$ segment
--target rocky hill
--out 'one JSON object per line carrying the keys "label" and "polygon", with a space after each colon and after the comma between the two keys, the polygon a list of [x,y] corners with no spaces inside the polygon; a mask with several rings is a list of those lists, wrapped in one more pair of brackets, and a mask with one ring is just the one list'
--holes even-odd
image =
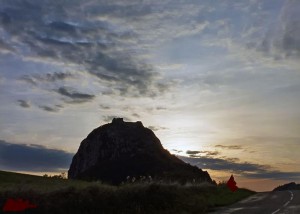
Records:
{"label": "rocky hill", "polygon": [[176,157],[163,148],[160,141],[150,129],[144,127],[142,122],[124,122],[122,118],[114,118],[112,122],[99,127],[95,129],[82,141],[78,151],[73,158],[68,174],[69,179],[98,180],[113,184],[118,184],[126,180],[129,176],[131,177],[150,176],[154,179],[162,179],[170,181],[177,181],[184,182],[196,180],[197,181],[204,181],[213,182],[207,172],[186,163]]}
{"label": "rocky hill", "polygon": [[287,184],[281,185],[279,186],[274,189],[273,191],[278,191],[293,190],[300,190],[300,184],[296,184],[295,182],[292,182]]}

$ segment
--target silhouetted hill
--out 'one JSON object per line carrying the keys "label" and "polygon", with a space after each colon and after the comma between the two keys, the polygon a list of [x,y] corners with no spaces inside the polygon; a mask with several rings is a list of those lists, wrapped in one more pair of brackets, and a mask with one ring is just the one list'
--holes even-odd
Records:
{"label": "silhouetted hill", "polygon": [[292,182],[287,184],[281,185],[279,186],[274,189],[273,191],[277,191],[292,190],[300,190],[300,184],[296,184],[295,182]]}
{"label": "silhouetted hill", "polygon": [[78,151],[73,158],[68,174],[69,178],[73,179],[92,180],[101,180],[115,185],[127,180],[128,176],[137,178],[141,176],[151,177],[157,180],[159,179],[184,182],[196,180],[198,182],[204,181],[213,182],[207,172],[186,163],[176,157],[163,148],[159,140],[155,135],[152,130],[145,128],[141,122],[124,122],[122,118],[114,118],[112,123],[106,124],[95,129],[82,141]]}

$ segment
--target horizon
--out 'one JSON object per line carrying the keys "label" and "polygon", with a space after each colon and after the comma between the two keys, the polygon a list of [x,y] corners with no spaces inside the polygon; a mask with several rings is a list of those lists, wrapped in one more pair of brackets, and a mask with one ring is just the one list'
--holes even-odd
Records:
{"label": "horizon", "polygon": [[250,0],[239,2],[232,0],[219,1],[173,0],[152,1],[122,0],[109,1],[71,0],[60,2],[44,0],[40,1],[30,0],[0,0],[0,152],[0,170],[20,172],[31,174],[55,174],[68,170],[73,156],[83,139],[95,128],[110,121],[115,117],[120,117],[127,121],[142,121],[145,127],[152,129],[165,149],[208,172],[214,181],[226,181],[233,173],[238,186],[258,191],[269,191],[280,185],[291,182],[300,183],[300,119],[300,71],[300,12],[300,2],[295,0]]}
{"label": "horizon", "polygon": [[[62,171],[60,172],[46,172],[40,173],[42,172],[36,172],[10,171],[3,171],[5,172],[18,173],[26,175],[29,175],[42,177],[63,176],[60,178],[65,179],[69,179],[67,175],[69,173],[67,172]],[[237,183],[237,187],[242,189],[246,189],[257,192],[269,192],[274,190],[275,188],[286,185],[286,184],[295,183],[296,185],[300,185],[298,183],[291,181],[292,182],[282,183],[278,183],[278,185],[276,186],[269,185],[268,188],[269,189],[264,189],[260,190],[258,189],[256,190],[252,188],[250,188],[246,186],[239,186]],[[231,174],[230,176],[229,174],[227,180],[221,180],[219,181],[213,180],[217,185],[223,183],[227,183],[227,182],[230,178]],[[236,177],[234,177],[235,182],[236,181]],[[108,185],[110,185],[109,183]],[[64,177],[65,176],[67,177]],[[257,189],[257,186],[256,187]]]}

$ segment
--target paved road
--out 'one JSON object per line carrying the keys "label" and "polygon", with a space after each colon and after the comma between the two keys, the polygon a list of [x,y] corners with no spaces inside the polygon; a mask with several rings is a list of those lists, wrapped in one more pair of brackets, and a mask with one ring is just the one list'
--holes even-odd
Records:
{"label": "paved road", "polygon": [[300,214],[300,191],[279,191],[277,192],[270,192],[258,193],[246,199],[228,207],[218,209],[218,210],[211,213],[220,214]]}

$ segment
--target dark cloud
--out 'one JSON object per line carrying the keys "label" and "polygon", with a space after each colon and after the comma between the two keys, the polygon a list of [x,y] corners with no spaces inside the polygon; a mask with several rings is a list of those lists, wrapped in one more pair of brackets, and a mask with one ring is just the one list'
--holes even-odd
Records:
{"label": "dark cloud", "polygon": [[10,45],[4,41],[0,39],[0,52],[4,51],[5,52],[9,51],[7,52],[13,52],[14,50],[14,48],[12,47],[10,47]]}
{"label": "dark cloud", "polygon": [[166,127],[156,126],[149,126],[147,127],[153,131],[156,131],[168,129]]}
{"label": "dark cloud", "polygon": [[172,149],[172,151],[175,151],[177,153],[182,153],[183,151],[182,150]]}
{"label": "dark cloud", "polygon": [[124,121],[129,122],[131,121],[129,118],[120,116],[104,116],[103,119],[104,122],[108,123],[113,122],[111,121],[115,118],[123,118]]}
{"label": "dark cloud", "polygon": [[207,156],[201,157],[189,157],[177,156],[182,160],[203,169],[219,170],[226,171],[237,174],[249,178],[260,178],[278,180],[284,179],[285,180],[291,180],[300,179],[300,172],[285,172],[273,169],[273,168],[267,165],[264,165],[247,162],[237,162],[240,160],[235,158],[233,159],[226,159],[206,157]]}
{"label": "dark cloud", "polygon": [[48,106],[39,106],[39,108],[43,110],[48,112],[52,112],[55,113],[59,111],[59,108],[62,108],[59,106],[52,107]]}
{"label": "dark cloud", "polygon": [[55,21],[50,23],[47,26],[53,29],[54,30],[66,32],[71,33],[76,33],[76,26],[65,22]]}
{"label": "dark cloud", "polygon": [[[99,52],[95,57],[88,61],[89,70],[91,74],[96,76],[102,80],[104,80],[112,84],[119,90],[121,95],[133,94],[138,96],[141,95],[147,95],[154,96],[157,94],[152,92],[148,86],[151,86],[155,76],[152,66],[139,62],[135,61],[131,56],[127,55],[123,55],[117,54],[113,56],[104,54]],[[158,84],[154,86],[160,91],[164,84]],[[133,93],[137,91],[139,93]]]}
{"label": "dark cloud", "polygon": [[202,154],[206,156],[215,156],[220,154],[220,152],[216,151],[195,151],[187,150],[186,153],[187,154],[191,157],[201,157],[203,156],[199,154]]}
{"label": "dark cloud", "polygon": [[300,172],[285,172],[277,170],[270,170],[272,171],[268,171],[256,173],[243,173],[242,175],[249,178],[261,179],[265,179],[282,180],[299,180],[300,178]]}
{"label": "dark cloud", "polygon": [[9,15],[8,14],[4,12],[0,12],[0,23],[4,25],[7,25],[11,23],[11,19]]}
{"label": "dark cloud", "polygon": [[25,75],[20,78],[20,79],[24,81],[33,85],[37,85],[36,81],[33,79],[35,78],[33,78],[28,75]]}
{"label": "dark cloud", "polygon": [[47,73],[47,74],[43,76],[39,75],[36,76],[36,80],[37,79],[41,81],[53,82],[59,80],[65,80],[65,79],[73,77],[74,76],[70,73],[56,72],[52,73]]}
{"label": "dark cloud", "polygon": [[66,152],[62,150],[50,149],[40,145],[34,145],[14,144],[1,140],[0,141],[0,165],[1,169],[6,170],[10,170],[15,171],[13,170],[30,171],[45,172],[52,171],[67,170],[72,160],[73,154]]}
{"label": "dark cloud", "polygon": [[111,107],[106,105],[101,105],[103,104],[99,105],[101,109],[107,110],[111,109]]}
{"label": "dark cloud", "polygon": [[21,80],[23,80],[31,84],[36,85],[40,82],[53,82],[57,81],[64,80],[74,77],[71,73],[55,72],[53,73],[41,74],[25,75],[21,77]]}
{"label": "dark cloud", "polygon": [[186,150],[186,154],[193,155],[201,153],[201,151],[194,151],[188,150],[187,152]]}
{"label": "dark cloud", "polygon": [[136,118],[140,118],[140,115],[136,113],[133,113],[132,116]]}
{"label": "dark cloud", "polygon": [[217,145],[214,147],[224,149],[236,150],[240,150],[244,148],[240,145]]}
{"label": "dark cloud", "polygon": [[[123,14],[122,17],[133,16],[144,16],[147,10],[137,9],[137,5],[129,7],[130,11],[123,9],[128,7],[121,2],[108,2],[104,1],[96,3],[92,1],[37,1],[33,4],[32,2],[18,0],[13,3],[9,1],[4,1],[0,7],[1,14],[0,19],[4,24],[3,29],[15,39],[8,40],[7,44],[11,47],[17,47],[16,53],[28,56],[28,52],[25,53],[24,50],[30,50],[30,58],[44,59],[77,65],[83,72],[87,72],[110,88],[111,87],[118,91],[121,95],[148,96],[156,96],[163,91],[167,90],[168,86],[163,83],[156,83],[157,78],[159,77],[158,73],[154,72],[153,67],[139,57],[139,53],[135,51],[136,47],[129,47],[129,44],[134,44],[138,39],[136,34],[129,28],[119,27],[111,21],[115,19],[99,20],[97,17],[107,14],[111,16],[118,16],[119,11]],[[26,76],[23,79],[33,84],[37,81],[53,81],[65,77],[56,75],[49,75],[45,77],[39,76],[32,77]]]}
{"label": "dark cloud", "polygon": [[213,158],[204,156],[202,157],[178,157],[185,161],[191,163],[192,165],[196,165],[201,168],[216,170],[220,170],[233,171],[238,173],[242,173],[246,171],[255,171],[260,170],[258,171],[265,170],[266,170],[271,167],[267,166],[248,163],[239,163],[231,160],[218,158]]}
{"label": "dark cloud", "polygon": [[122,106],[122,110],[128,112],[128,113],[136,111],[135,110],[133,106],[124,106],[123,108]]}
{"label": "dark cloud", "polygon": [[25,100],[18,100],[19,106],[20,106],[24,108],[30,108],[31,107],[29,102]]}
{"label": "dark cloud", "polygon": [[220,152],[216,151],[205,151],[205,155],[208,156],[215,156],[220,154]]}
{"label": "dark cloud", "polygon": [[[274,21],[270,22],[269,28],[264,28],[265,33],[261,39],[257,41],[257,37],[255,41],[247,41],[246,47],[250,49],[255,48],[259,51],[271,56],[276,60],[280,60],[288,58],[294,58],[298,59],[300,56],[300,17],[299,13],[300,7],[299,1],[289,0],[284,2],[281,12],[277,18],[278,19],[275,23]],[[272,15],[272,21],[274,18]],[[264,22],[261,23],[265,24]]]}
{"label": "dark cloud", "polygon": [[77,92],[64,87],[60,87],[56,92],[66,97],[70,98],[72,103],[79,103],[88,102],[94,99],[95,97],[95,95],[82,93]]}
{"label": "dark cloud", "polygon": [[167,108],[160,106],[159,106],[155,108],[157,109],[155,110],[166,110]]}
{"label": "dark cloud", "polygon": [[282,31],[283,29],[282,35],[279,35],[278,42],[278,47],[285,53],[286,57],[295,56],[300,57],[300,14],[299,16],[300,5],[298,1],[290,0],[291,1],[286,1],[284,9],[282,14],[281,15],[281,20],[282,22],[280,27]]}

